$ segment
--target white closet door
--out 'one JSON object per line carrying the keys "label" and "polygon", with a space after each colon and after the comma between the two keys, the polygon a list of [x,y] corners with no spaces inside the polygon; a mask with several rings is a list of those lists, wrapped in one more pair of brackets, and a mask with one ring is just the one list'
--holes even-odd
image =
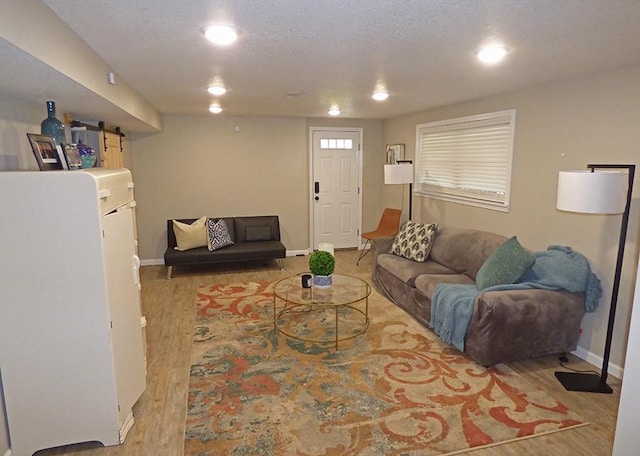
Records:
{"label": "white closet door", "polygon": [[138,266],[135,248],[133,210],[129,207],[124,207],[117,211],[106,215],[102,219],[104,255],[108,298],[112,329],[112,341],[120,424],[130,413],[133,405],[145,389],[144,353],[143,348],[138,280]]}

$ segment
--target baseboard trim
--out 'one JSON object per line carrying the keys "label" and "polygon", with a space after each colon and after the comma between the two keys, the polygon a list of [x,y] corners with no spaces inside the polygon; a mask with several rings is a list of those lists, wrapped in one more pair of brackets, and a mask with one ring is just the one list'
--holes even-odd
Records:
{"label": "baseboard trim", "polygon": [[141,266],[163,265],[164,265],[164,259],[147,259],[145,260],[141,260],[140,262]]}
{"label": "baseboard trim", "polygon": [[[599,369],[602,367],[603,358],[581,347],[577,347],[577,349],[572,353],[576,356],[591,364]],[[609,362],[608,370],[609,374],[619,379],[623,379],[624,369],[617,365]]]}

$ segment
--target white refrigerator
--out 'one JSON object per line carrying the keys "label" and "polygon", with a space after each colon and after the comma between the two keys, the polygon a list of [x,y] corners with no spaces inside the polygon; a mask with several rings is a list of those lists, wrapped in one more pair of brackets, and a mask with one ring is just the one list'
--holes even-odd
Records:
{"label": "white refrigerator", "polygon": [[127,169],[90,169],[88,171],[0,172],[0,378],[4,395],[10,443],[13,456],[29,455],[40,449],[86,441],[98,441],[106,445],[121,444],[134,421],[132,407],[145,389],[145,359],[140,298],[140,286],[132,176]]}

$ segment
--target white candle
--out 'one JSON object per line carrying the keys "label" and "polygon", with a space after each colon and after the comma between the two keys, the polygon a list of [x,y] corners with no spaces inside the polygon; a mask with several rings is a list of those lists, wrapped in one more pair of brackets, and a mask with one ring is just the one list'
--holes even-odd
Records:
{"label": "white candle", "polygon": [[318,251],[319,250],[328,252],[334,255],[334,244],[330,243],[319,243]]}

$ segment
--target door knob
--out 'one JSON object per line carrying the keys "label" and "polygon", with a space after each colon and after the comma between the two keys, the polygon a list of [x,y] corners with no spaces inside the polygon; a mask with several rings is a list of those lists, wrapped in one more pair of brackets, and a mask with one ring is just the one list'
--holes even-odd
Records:
{"label": "door knob", "polygon": [[315,199],[317,202],[319,200],[319,196],[315,196],[314,200]]}

